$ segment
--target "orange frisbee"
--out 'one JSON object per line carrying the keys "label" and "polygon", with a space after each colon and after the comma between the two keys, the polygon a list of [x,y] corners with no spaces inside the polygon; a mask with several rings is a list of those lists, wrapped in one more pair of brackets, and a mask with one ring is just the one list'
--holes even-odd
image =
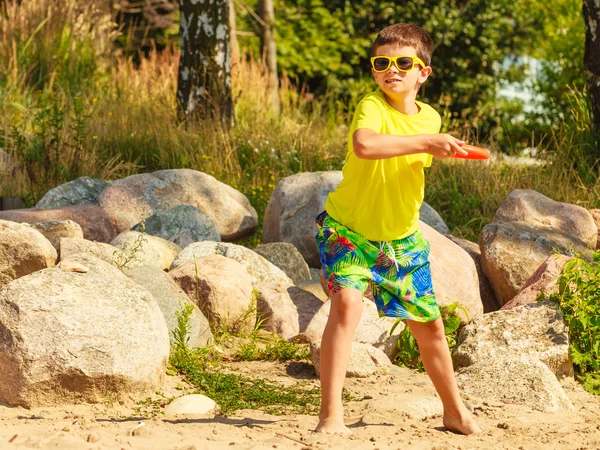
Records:
{"label": "orange frisbee", "polygon": [[452,157],[456,158],[476,160],[486,160],[490,158],[490,152],[484,148],[473,146],[468,144],[464,144],[460,147],[464,150],[468,152],[468,155],[456,154]]}

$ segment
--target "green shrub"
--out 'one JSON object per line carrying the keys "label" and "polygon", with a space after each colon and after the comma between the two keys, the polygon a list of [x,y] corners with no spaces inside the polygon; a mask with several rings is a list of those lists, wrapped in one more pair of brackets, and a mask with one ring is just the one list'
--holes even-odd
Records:
{"label": "green shrub", "polygon": [[544,293],[540,294],[538,300],[549,299],[558,303],[563,313],[565,321],[569,329],[569,354],[573,362],[575,376],[587,391],[600,396],[600,252],[596,252],[592,260],[588,261],[578,256],[567,262],[557,282],[559,289],[557,293],[548,296]]}

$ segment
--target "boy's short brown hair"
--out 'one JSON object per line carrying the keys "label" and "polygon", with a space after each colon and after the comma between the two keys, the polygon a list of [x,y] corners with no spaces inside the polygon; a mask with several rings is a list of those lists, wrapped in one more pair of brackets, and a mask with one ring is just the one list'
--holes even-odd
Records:
{"label": "boy's short brown hair", "polygon": [[429,67],[433,51],[433,41],[427,32],[417,25],[405,23],[398,24],[390,25],[379,32],[371,48],[371,56],[375,56],[375,52],[378,47],[388,44],[397,44],[401,46],[409,46],[415,48],[418,57]]}

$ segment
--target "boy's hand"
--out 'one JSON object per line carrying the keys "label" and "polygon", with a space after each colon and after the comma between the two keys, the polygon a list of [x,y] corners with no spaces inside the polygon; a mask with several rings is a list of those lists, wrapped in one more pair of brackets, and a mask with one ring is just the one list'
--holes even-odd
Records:
{"label": "boy's hand", "polygon": [[435,135],[431,135],[427,151],[429,153],[436,159],[443,159],[455,156],[456,154],[467,155],[469,154],[460,147],[465,143],[464,142],[448,134],[437,134]]}

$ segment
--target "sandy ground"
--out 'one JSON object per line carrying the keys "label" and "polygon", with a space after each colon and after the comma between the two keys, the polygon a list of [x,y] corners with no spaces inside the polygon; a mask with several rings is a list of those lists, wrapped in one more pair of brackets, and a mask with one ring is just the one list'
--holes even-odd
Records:
{"label": "sandy ground", "polygon": [[[316,416],[292,415],[277,416],[254,410],[242,410],[226,417],[219,415],[212,418],[176,420],[166,418],[161,414],[153,418],[135,412],[135,402],[107,402],[103,404],[50,407],[31,409],[0,407],[0,449],[52,448],[57,449],[291,449],[480,449],[600,449],[600,396],[589,395],[572,379],[563,379],[562,384],[575,406],[575,412],[550,414],[515,405],[509,405],[477,398],[466,398],[484,432],[478,435],[466,437],[444,430],[440,414],[431,414],[431,405],[436,403],[434,388],[426,375],[395,367],[391,373],[363,379],[348,379],[345,386],[351,394],[365,400],[348,403],[346,407],[347,424],[354,434],[348,438],[316,434],[311,431],[316,424]],[[299,363],[230,363],[231,370],[250,376],[254,374],[290,385],[303,378],[316,387],[318,381],[311,366]],[[177,377],[169,377],[162,395],[181,395],[184,391],[173,389],[182,381]]]}

